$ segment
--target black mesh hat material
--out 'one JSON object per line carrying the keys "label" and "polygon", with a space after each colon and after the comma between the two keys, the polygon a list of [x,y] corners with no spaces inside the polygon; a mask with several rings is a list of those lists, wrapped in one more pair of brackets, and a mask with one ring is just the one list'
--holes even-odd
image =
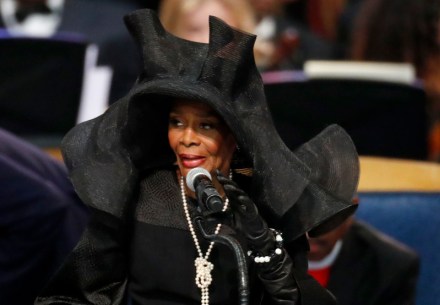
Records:
{"label": "black mesh hat material", "polygon": [[208,44],[192,42],[178,38],[164,30],[155,12],[150,10],[138,10],[125,17],[126,25],[139,46],[143,57],[143,70],[132,90],[123,98],[115,103],[101,116],[78,125],[67,134],[62,145],[63,155],[78,193],[88,205],[122,217],[135,190],[140,171],[172,165],[175,161],[175,157],[169,146],[167,137],[168,117],[171,101],[178,98],[200,101],[212,107],[229,127],[234,135],[244,161],[234,167],[248,167],[252,170],[250,195],[267,219],[284,230],[288,240],[307,232],[318,234],[334,227],[357,208],[351,202],[357,187],[359,171],[357,153],[349,136],[338,125],[330,126],[315,138],[293,152],[283,143],[274,126],[265,98],[262,81],[254,62],[253,51],[255,36],[233,29],[218,18],[210,17],[210,39]]}

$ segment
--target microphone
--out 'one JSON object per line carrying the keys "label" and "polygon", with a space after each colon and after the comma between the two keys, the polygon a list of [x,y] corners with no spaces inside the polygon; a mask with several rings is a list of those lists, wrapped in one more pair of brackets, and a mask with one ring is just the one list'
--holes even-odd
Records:
{"label": "microphone", "polygon": [[223,210],[224,204],[222,199],[220,195],[215,188],[212,183],[212,178],[209,172],[205,169],[201,167],[197,167],[190,170],[186,177],[186,183],[189,188],[196,193],[196,196],[200,205],[210,212],[219,212]]}

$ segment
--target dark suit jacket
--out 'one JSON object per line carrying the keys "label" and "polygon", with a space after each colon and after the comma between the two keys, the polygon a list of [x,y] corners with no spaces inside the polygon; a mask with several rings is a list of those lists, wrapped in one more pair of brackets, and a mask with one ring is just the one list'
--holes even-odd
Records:
{"label": "dark suit jacket", "polygon": [[60,266],[77,242],[88,221],[89,212],[76,195],[67,176],[67,171],[62,163],[52,158],[39,149],[0,129],[0,304],[15,305],[25,305],[32,304],[39,291]]}
{"label": "dark suit jacket", "polygon": [[356,220],[349,232],[345,237],[341,251],[331,270],[328,288],[336,297],[341,305],[405,305],[414,304],[416,284],[419,268],[419,258],[415,252],[402,244],[381,233],[372,227]]}

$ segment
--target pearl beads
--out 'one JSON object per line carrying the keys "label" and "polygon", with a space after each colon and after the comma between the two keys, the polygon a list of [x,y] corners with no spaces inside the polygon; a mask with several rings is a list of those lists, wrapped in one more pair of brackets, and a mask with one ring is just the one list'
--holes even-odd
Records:
{"label": "pearl beads", "polygon": [[[201,305],[209,305],[209,287],[212,281],[212,277],[211,272],[213,270],[214,266],[208,259],[213,247],[214,242],[210,243],[205,255],[203,255],[199,242],[192,223],[187,203],[184,185],[184,179],[181,175],[180,181],[180,185],[181,193],[183,204],[184,212],[192,238],[194,242],[196,249],[198,253],[198,257],[195,259],[196,275],[195,282],[197,287],[201,289]],[[218,234],[221,228],[220,222],[216,227],[214,234]],[[226,198],[223,210],[224,212],[228,206],[229,200]],[[230,173],[231,180],[232,178]]]}
{"label": "pearl beads", "polygon": [[263,263],[269,263],[273,257],[277,255],[281,255],[283,252],[282,248],[283,246],[283,239],[281,233],[277,231],[274,229],[269,229],[275,234],[275,238],[276,246],[275,250],[270,253],[270,255],[267,255],[263,256],[255,255],[252,251],[248,251],[247,254],[254,262],[258,264]]}

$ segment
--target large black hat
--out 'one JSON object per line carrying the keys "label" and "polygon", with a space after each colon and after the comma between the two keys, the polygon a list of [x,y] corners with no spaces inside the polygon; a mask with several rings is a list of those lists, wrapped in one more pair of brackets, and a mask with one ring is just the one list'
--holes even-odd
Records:
{"label": "large black hat", "polygon": [[313,234],[333,228],[356,209],[351,201],[357,186],[359,168],[357,154],[349,136],[339,126],[332,126],[294,152],[289,150],[276,131],[265,99],[262,81],[254,62],[253,51],[255,36],[232,28],[217,18],[210,17],[210,39],[208,44],[194,42],[181,39],[164,30],[155,12],[150,10],[138,10],[125,17],[125,23],[141,49],[143,60],[143,70],[132,90],[123,98],[111,106],[103,115],[75,127],[64,139],[62,148],[64,157],[78,194],[89,205],[121,217],[127,208],[127,204],[137,184],[139,172],[172,164],[176,159],[168,144],[167,124],[170,101],[174,98],[184,98],[207,103],[221,116],[234,135],[247,166],[252,169],[250,195],[269,221],[283,229],[288,239],[292,239],[306,232]]}

